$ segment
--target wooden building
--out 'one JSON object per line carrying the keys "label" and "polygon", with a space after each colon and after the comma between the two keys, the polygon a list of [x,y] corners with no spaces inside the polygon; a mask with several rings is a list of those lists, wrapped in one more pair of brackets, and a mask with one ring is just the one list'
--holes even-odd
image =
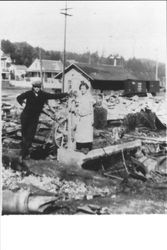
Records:
{"label": "wooden building", "polygon": [[10,67],[12,63],[12,62],[11,58],[9,54],[5,54],[2,50],[0,50],[1,62],[1,79],[4,81],[9,81],[10,79]]}
{"label": "wooden building", "polygon": [[[61,61],[50,60],[46,60],[42,59],[42,74],[43,78],[44,88],[53,89],[61,89],[61,85],[58,80],[55,79],[55,76],[62,71],[63,67],[63,65]],[[40,61],[39,59],[35,59],[33,63],[31,64],[27,70],[27,80],[29,80],[31,82],[35,80],[40,80],[41,78],[41,68]]]}
{"label": "wooden building", "polygon": [[[43,77],[47,82],[47,79],[54,79],[54,78],[58,73],[62,71],[63,66],[61,61],[49,60],[41,60],[42,62],[42,71]],[[28,76],[32,78],[40,77],[41,70],[40,61],[39,59],[35,59],[33,63],[31,64],[27,70]]]}
{"label": "wooden building", "polygon": [[124,86],[124,95],[128,95],[128,96],[136,94],[139,95],[145,95],[146,93],[150,93],[154,95],[156,95],[156,93],[160,91],[160,85],[159,81],[156,81],[140,80],[129,79],[125,81]]}
{"label": "wooden building", "polygon": [[[158,82],[153,81],[149,81],[139,80],[133,75],[124,68],[119,66],[119,67],[114,66],[110,65],[92,65],[84,63],[76,63],[68,66],[65,70],[65,76],[64,91],[66,92],[71,90],[75,91],[79,91],[79,86],[82,81],[86,82],[90,88],[91,93],[100,92],[113,91],[117,91],[121,90],[125,94],[129,95],[130,94],[140,94],[142,93],[158,91]],[[54,77],[62,83],[62,71]]]}
{"label": "wooden building", "polygon": [[[74,90],[78,91],[79,90],[79,86],[81,82],[82,81],[86,82],[90,88],[91,92],[94,92],[98,90],[102,92],[106,90],[124,90],[124,81],[127,79],[131,78],[135,78],[135,77],[122,67],[117,67],[109,65],[96,65],[96,66],[84,63],[75,63],[77,64],[72,64],[68,66],[65,70],[65,87],[64,91]],[[61,82],[62,80],[62,72],[58,74],[55,78],[60,80]]]}
{"label": "wooden building", "polygon": [[16,80],[23,80],[25,78],[27,71],[27,67],[24,65],[18,65],[12,64],[10,68],[10,73],[14,76],[12,77]]}

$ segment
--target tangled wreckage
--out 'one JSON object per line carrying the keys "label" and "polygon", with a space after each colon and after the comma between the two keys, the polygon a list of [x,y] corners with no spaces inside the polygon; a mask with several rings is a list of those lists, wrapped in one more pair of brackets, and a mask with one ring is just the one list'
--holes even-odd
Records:
{"label": "tangled wreckage", "polygon": [[[130,213],[134,214],[153,213],[159,213],[163,214],[167,212],[167,164],[166,151],[167,147],[166,136],[167,115],[165,105],[165,100],[160,99],[151,96],[140,98],[136,96],[130,98],[115,96],[114,97],[106,96],[106,100],[108,107],[107,127],[100,129],[94,128],[94,137],[93,148],[89,153],[77,152],[68,148],[68,130],[69,126],[67,118],[69,114],[67,107],[67,103],[54,102],[55,105],[45,106],[39,122],[38,130],[33,142],[31,153],[31,158],[20,165],[18,158],[20,153],[21,136],[20,115],[21,109],[8,103],[3,100],[2,107],[2,161],[3,199],[2,210],[3,214],[107,214]],[[75,137],[72,130],[71,138]]]}

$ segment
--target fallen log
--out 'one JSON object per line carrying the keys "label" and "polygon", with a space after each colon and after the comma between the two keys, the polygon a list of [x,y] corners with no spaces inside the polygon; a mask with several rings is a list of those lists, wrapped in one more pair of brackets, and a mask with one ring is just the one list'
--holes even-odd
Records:
{"label": "fallen log", "polygon": [[57,160],[64,166],[70,167],[70,166],[74,167],[74,166],[79,169],[83,166],[89,162],[93,161],[106,157],[120,153],[120,152],[135,149],[141,147],[141,145],[142,145],[140,140],[136,140],[132,142],[131,142],[114,145],[98,149],[95,149],[90,151],[86,154],[72,150],[62,148],[58,149]]}
{"label": "fallen log", "polygon": [[103,148],[93,150],[89,151],[87,155],[85,155],[83,159],[83,163],[87,162],[86,161],[98,159],[100,157],[109,156],[120,153],[120,152],[134,149],[140,147],[142,145],[140,140],[134,140],[136,141],[124,143],[110,146]]}

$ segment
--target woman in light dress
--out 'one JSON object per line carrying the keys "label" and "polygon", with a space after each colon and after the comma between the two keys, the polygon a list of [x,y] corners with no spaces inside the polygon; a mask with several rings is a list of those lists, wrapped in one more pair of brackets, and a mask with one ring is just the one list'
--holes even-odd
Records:
{"label": "woman in light dress", "polygon": [[80,92],[77,99],[77,114],[76,131],[75,138],[76,144],[76,148],[77,150],[81,150],[85,152],[85,148],[86,150],[90,150],[92,149],[93,137],[93,124],[94,120],[93,111],[93,107],[94,101],[89,91],[88,92],[89,87],[85,82],[81,82],[80,86],[79,87]]}

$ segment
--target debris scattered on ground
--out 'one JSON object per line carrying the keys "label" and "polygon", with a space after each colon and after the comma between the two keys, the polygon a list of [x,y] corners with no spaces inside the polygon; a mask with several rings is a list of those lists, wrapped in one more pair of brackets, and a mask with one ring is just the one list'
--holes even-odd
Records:
{"label": "debris scattered on ground", "polygon": [[[21,145],[21,135],[20,116],[21,108],[4,101],[2,105],[2,159],[3,165],[2,170],[3,190],[14,192],[30,190],[35,197],[31,201],[29,212],[45,212],[49,213],[94,214],[129,213],[167,213],[167,196],[166,192],[167,186],[167,162],[166,152],[167,148],[166,133],[167,117],[164,100],[159,99],[155,97],[144,97],[140,98],[136,96],[130,98],[120,97],[118,92],[114,97],[106,96],[106,106],[108,110],[108,120],[117,121],[121,121],[121,126],[112,125],[113,123],[102,129],[94,129],[94,135],[93,150],[85,155],[80,168],[64,167],[57,161],[57,151],[59,147],[65,147],[67,143],[67,111],[66,107],[67,103],[53,102],[53,105],[45,107],[42,115],[41,115],[37,133],[33,142],[31,154],[31,159],[26,161],[24,165],[20,165],[18,161]],[[46,192],[55,198],[49,203],[41,199],[36,198],[40,192]],[[44,198],[47,193],[43,194]]]}
{"label": "debris scattered on ground", "polygon": [[99,196],[104,197],[109,194],[113,193],[113,187],[106,187],[100,188],[89,185],[86,185],[85,183],[78,180],[74,181],[69,181],[61,180],[58,178],[43,176],[35,176],[31,175],[23,177],[20,172],[11,170],[12,169],[6,169],[2,166],[3,189],[7,189],[13,191],[18,189],[22,187],[26,188],[31,186],[35,186],[40,189],[51,193],[57,196],[63,200],[70,200],[72,199],[77,200],[81,200],[85,198],[89,200],[94,198],[95,197]]}

